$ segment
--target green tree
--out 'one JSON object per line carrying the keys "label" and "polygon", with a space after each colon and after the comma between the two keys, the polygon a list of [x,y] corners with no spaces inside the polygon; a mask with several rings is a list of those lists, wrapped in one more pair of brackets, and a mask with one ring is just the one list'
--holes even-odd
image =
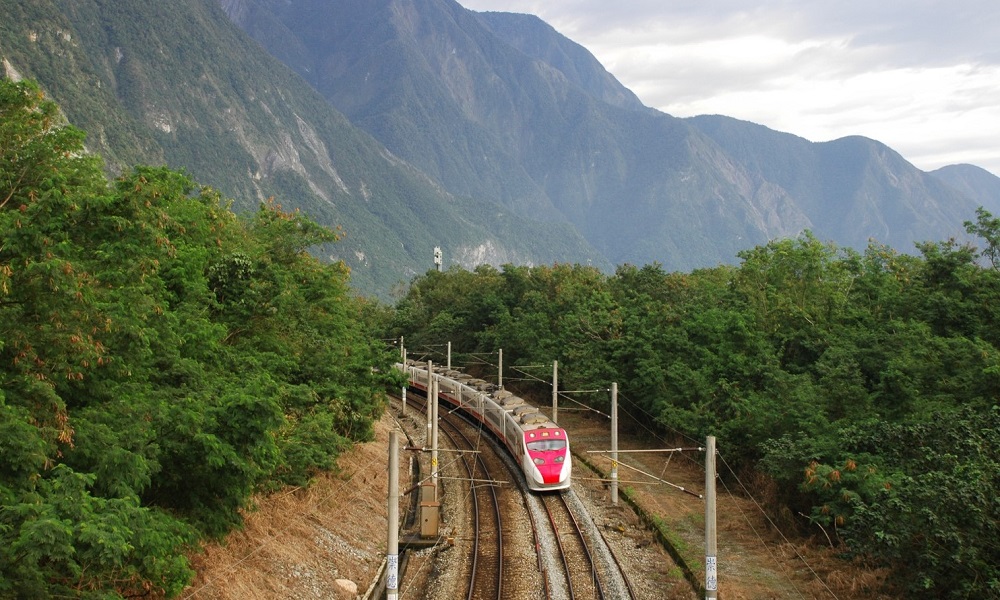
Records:
{"label": "green tree", "polygon": [[[1,446],[0,494],[4,507],[0,514],[0,593],[26,598],[60,595],[102,598],[111,594],[158,590],[170,594],[178,592],[191,574],[182,553],[195,539],[192,528],[155,508],[141,505],[133,489],[112,484],[97,485],[98,475],[75,470],[66,460],[94,437],[83,421],[75,421],[76,412],[87,404],[89,395],[82,391],[88,381],[116,360],[107,337],[110,320],[102,309],[110,292],[94,273],[95,234],[113,218],[114,196],[103,177],[99,159],[84,154],[82,133],[59,120],[57,108],[45,99],[33,83],[0,81],[0,329],[0,427],[4,434]],[[135,460],[136,469],[119,477],[140,486],[149,476]],[[108,447],[107,468],[117,459],[125,466],[128,458]]]}
{"label": "green tree", "polygon": [[976,222],[966,221],[964,225],[967,232],[980,237],[986,242],[986,247],[981,251],[981,255],[989,260],[990,265],[996,270],[1000,268],[1000,218],[995,217],[982,206],[976,209]]}
{"label": "green tree", "polygon": [[39,598],[62,596],[105,598],[177,594],[192,576],[185,554],[204,536],[221,536],[239,524],[251,494],[290,482],[305,485],[317,470],[332,467],[337,453],[355,440],[368,440],[385,403],[383,389],[401,383],[390,367],[395,357],[370,333],[381,313],[350,295],[348,270],[341,264],[322,264],[307,251],[317,244],[334,242],[338,235],[269,201],[254,215],[237,217],[216,191],[199,186],[184,174],[160,167],[135,167],[108,185],[99,160],[84,153],[82,133],[60,122],[56,107],[44,99],[34,84],[0,81],[0,478],[0,597]]}

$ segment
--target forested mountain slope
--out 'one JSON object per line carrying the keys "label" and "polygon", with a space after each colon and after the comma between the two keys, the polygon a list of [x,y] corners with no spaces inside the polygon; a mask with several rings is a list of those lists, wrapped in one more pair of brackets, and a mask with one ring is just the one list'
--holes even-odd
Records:
{"label": "forested mountain slope", "polygon": [[514,210],[572,224],[614,264],[658,262],[676,270],[734,261],[738,251],[770,239],[793,236],[809,228],[822,238],[861,249],[872,238],[910,252],[917,241],[962,234],[962,222],[974,215],[975,200],[917,169],[882,143],[855,137],[819,144],[719,116],[680,120],[645,107],[586,51],[534,17],[501,13],[473,13],[451,0],[366,0],[355,2],[225,0],[223,4],[232,18],[299,73],[353,121],[454,192],[497,201]]}
{"label": "forested mountain slope", "polygon": [[451,194],[358,129],[293,72],[264,51],[230,22],[216,1],[188,0],[166,4],[134,0],[73,2],[1,0],[0,53],[11,72],[37,80],[73,123],[89,130],[88,149],[107,156],[113,173],[136,163],[166,164],[184,169],[234,199],[237,210],[253,210],[261,200],[273,196],[287,208],[299,208],[324,225],[343,228],[344,240],[320,251],[326,258],[343,260],[352,270],[354,285],[360,292],[387,296],[392,288],[429,267],[433,246],[443,246],[449,259],[463,264],[587,260],[605,264],[570,227],[543,226],[497,206]]}
{"label": "forested mountain slope", "polygon": [[[111,173],[140,162],[184,167],[201,181],[217,186],[244,211],[270,196],[346,233],[341,243],[318,250],[326,258],[346,262],[359,292],[387,297],[393,288],[428,268],[433,247],[443,246],[446,264],[581,262],[610,270],[613,264],[658,262],[673,270],[733,262],[740,249],[810,229],[818,236],[860,249],[872,238],[910,252],[914,242],[957,234],[996,179],[989,174],[959,183],[922,173],[884,145],[857,137],[820,144],[723,117],[677,119],[645,107],[586,51],[532,16],[470,12],[450,0],[367,0],[349,3],[254,0],[184,0],[169,7],[129,0],[114,3],[91,0],[69,4],[1,0],[0,49],[7,72],[37,79],[70,119],[91,132],[87,147],[108,157]],[[230,22],[230,17],[296,72],[269,55]]]}

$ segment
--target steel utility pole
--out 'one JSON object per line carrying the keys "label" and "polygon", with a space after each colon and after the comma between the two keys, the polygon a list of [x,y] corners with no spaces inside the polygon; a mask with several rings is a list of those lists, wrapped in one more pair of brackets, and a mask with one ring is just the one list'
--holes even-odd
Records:
{"label": "steel utility pole", "polygon": [[716,437],[707,435],[706,442],[706,456],[705,499],[706,503],[705,516],[705,534],[706,538],[705,547],[705,580],[706,600],[716,600],[718,596],[718,569],[717,546],[716,497]]}
{"label": "steel utility pole", "polygon": [[439,531],[439,518],[440,504],[438,500],[437,445],[437,426],[436,378],[434,377],[432,361],[427,361],[427,431],[425,441],[425,451],[428,443],[431,447],[431,481],[424,481],[421,485],[421,500],[420,504],[421,522],[421,538],[437,538]]}

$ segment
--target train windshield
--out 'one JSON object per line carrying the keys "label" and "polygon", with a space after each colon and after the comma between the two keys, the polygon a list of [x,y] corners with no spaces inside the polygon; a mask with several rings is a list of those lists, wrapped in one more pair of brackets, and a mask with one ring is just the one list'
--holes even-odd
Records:
{"label": "train windshield", "polygon": [[566,448],[566,441],[563,439],[543,439],[545,440],[529,441],[526,445],[528,450],[536,452],[547,451],[561,450]]}

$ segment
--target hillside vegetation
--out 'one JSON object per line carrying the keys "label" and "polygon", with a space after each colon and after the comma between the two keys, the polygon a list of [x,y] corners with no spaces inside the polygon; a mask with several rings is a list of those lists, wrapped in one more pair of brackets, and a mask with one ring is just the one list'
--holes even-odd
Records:
{"label": "hillside vegetation", "polygon": [[343,264],[322,264],[304,251],[312,245],[335,242],[336,234],[270,201],[245,218],[236,217],[220,194],[168,168],[134,167],[109,184],[100,160],[83,152],[83,132],[66,125],[35,84],[0,81],[0,505],[0,597],[25,599],[58,597],[97,598],[176,595],[193,575],[184,555],[204,537],[219,537],[238,526],[251,493],[289,483],[302,484],[315,472],[331,468],[338,452],[353,441],[368,439],[385,403],[381,392],[390,381],[390,357],[367,331],[376,308],[351,296]]}
{"label": "hillside vegetation", "polygon": [[34,83],[0,81],[0,511],[0,598],[176,596],[193,575],[185,553],[239,525],[252,492],[307,482],[352,441],[368,439],[384,406],[383,389],[403,384],[389,369],[394,357],[373,332],[405,339],[418,353],[449,341],[467,357],[504,348],[506,365],[560,363],[561,388],[583,390],[618,381],[622,398],[667,432],[717,436],[727,458],[772,477],[775,491],[768,504],[785,523],[795,519],[804,530],[821,525],[844,552],[893,569],[896,592],[917,598],[995,597],[1000,591],[1000,406],[1000,305],[1000,220],[981,209],[965,227],[982,241],[982,251],[951,240],[921,243],[913,257],[873,243],[863,253],[826,244],[807,234],[742,251],[740,265],[669,273],[659,265],[621,265],[613,275],[580,265],[455,269],[418,276],[393,311],[352,296],[344,264],[322,264],[305,251],[317,244],[336,243],[336,234],[270,201],[241,218],[220,193],[166,167],[133,167],[109,183],[99,159],[83,152],[84,133],[65,124]]}
{"label": "hillside vegetation", "polygon": [[[413,282],[408,294],[397,303],[391,335],[404,335],[412,356],[434,352],[450,340],[456,364],[475,364],[502,347],[508,377],[535,374],[540,396],[548,396],[551,362],[558,359],[560,389],[589,390],[618,382],[621,401],[668,434],[715,435],[731,467],[766,473],[773,482],[767,503],[778,521],[812,534],[821,526],[844,553],[892,569],[894,592],[909,598],[999,597],[1000,593],[1000,406],[1000,271],[1000,221],[981,209],[967,229],[985,240],[983,253],[952,241],[920,243],[918,256],[902,255],[875,243],[862,253],[825,244],[810,235],[773,242],[742,252],[740,265],[682,273],[664,271],[659,265],[621,266],[613,276],[582,266],[480,268],[428,273]],[[591,403],[607,414],[609,400],[599,395]]]}
{"label": "hillside vegetation", "polygon": [[232,199],[234,210],[254,213],[259,202],[273,195],[323,226],[342,228],[339,243],[318,245],[312,253],[349,266],[355,292],[389,301],[406,282],[429,267],[434,247],[442,248],[446,265],[580,263],[612,273],[615,265],[656,263],[681,271],[736,262],[736,252],[810,229],[819,238],[862,251],[870,238],[907,253],[916,241],[963,235],[962,223],[980,204],[998,213],[1000,178],[969,165],[925,174],[880,142],[856,136],[820,143],[723,116],[679,119],[644,106],[588,51],[534,16],[468,11],[453,0],[295,0],[176,0],[168,5],[144,0],[0,0],[0,66],[7,77],[32,79],[58,104],[71,124],[88,131],[87,150],[103,155],[112,178],[139,164],[169,165]]}

